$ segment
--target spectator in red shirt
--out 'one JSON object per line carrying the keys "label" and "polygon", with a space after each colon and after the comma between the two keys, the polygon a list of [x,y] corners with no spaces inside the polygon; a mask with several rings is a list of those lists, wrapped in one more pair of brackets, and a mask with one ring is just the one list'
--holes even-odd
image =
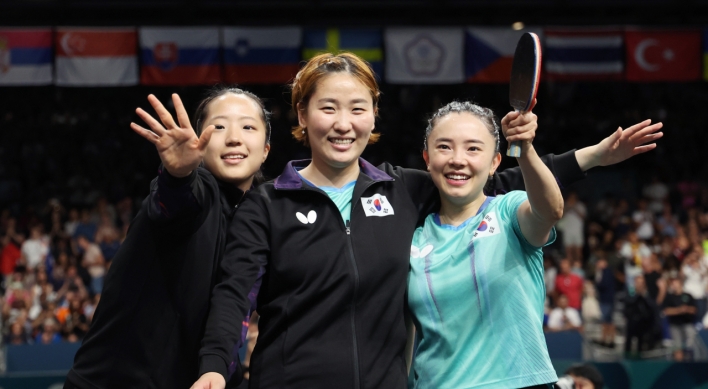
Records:
{"label": "spectator in red shirt", "polygon": [[565,295],[568,299],[568,306],[576,309],[580,312],[582,299],[583,283],[583,279],[577,275],[571,272],[571,264],[569,258],[565,258],[560,261],[560,273],[556,276],[555,291],[558,295]]}

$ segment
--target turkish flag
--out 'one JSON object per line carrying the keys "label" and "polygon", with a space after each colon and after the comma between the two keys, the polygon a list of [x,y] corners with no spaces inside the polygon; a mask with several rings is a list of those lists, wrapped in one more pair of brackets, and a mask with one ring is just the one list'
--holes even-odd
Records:
{"label": "turkish flag", "polygon": [[626,78],[630,81],[692,81],[701,79],[701,34],[699,30],[666,31],[648,30],[627,30],[625,34],[626,56]]}

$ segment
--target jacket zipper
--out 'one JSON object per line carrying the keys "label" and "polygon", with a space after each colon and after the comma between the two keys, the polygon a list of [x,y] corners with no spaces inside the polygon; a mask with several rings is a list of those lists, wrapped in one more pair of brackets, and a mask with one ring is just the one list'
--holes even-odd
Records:
{"label": "jacket zipper", "polygon": [[354,290],[352,296],[352,301],[350,311],[351,325],[353,341],[354,367],[354,389],[360,389],[360,377],[358,355],[358,343],[357,339],[355,317],[356,319],[356,307],[355,309],[356,300],[359,284],[359,277],[358,270],[353,251],[353,247],[351,237],[351,233],[350,220],[346,220],[346,231],[350,260],[354,269]]}
{"label": "jacket zipper", "polygon": [[[355,306],[359,285],[359,276],[358,267],[356,263],[351,236],[351,213],[350,216],[350,220],[347,220],[345,225],[350,259],[354,269],[354,290],[352,296],[352,303],[350,308],[353,346],[355,376],[354,383],[354,389],[361,389],[360,378],[360,370],[358,356],[358,344],[356,332],[356,324],[355,320],[356,316],[356,310]],[[362,194],[376,182],[370,182],[365,186],[361,192]],[[352,196],[351,212],[353,214],[355,201],[354,197]],[[360,199],[356,199],[357,203]]]}
{"label": "jacket zipper", "polygon": [[[354,389],[361,389],[360,378],[360,370],[358,356],[358,343],[356,333],[356,324],[355,320],[356,314],[355,304],[359,285],[359,277],[358,268],[355,259],[351,237],[351,223],[348,219],[345,224],[345,229],[347,237],[347,242],[350,260],[354,269],[354,290],[352,296],[352,302],[350,310],[351,316],[351,323],[353,347],[354,367]],[[330,202],[336,206],[329,196],[319,189],[314,189],[313,191],[320,193],[327,197]],[[371,186],[376,182],[371,182],[363,188],[362,194]],[[354,209],[354,197],[352,197],[352,213]]]}

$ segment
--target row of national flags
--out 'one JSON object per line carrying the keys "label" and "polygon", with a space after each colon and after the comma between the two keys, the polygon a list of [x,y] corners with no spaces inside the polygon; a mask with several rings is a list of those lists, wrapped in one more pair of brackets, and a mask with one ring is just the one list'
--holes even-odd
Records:
{"label": "row of national flags", "polygon": [[661,30],[624,27],[589,28],[530,27],[519,31],[501,27],[327,28],[292,27],[129,27],[103,28],[60,27],[54,28],[0,28],[0,86],[26,85],[94,86],[167,85],[206,85],[218,83],[259,84],[287,83],[295,76],[303,61],[323,52],[350,51],[367,60],[380,78],[388,84],[508,83],[516,42],[525,31],[539,34],[543,45],[543,80],[623,80],[640,82],[708,80],[708,29]]}

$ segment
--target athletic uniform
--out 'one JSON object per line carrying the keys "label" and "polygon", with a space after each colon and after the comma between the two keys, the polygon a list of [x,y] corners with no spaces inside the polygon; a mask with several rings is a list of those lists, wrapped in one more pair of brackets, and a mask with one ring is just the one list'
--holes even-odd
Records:
{"label": "athletic uniform", "polygon": [[[424,226],[416,229],[411,249],[410,261],[411,267],[408,283],[408,303],[416,324],[418,345],[413,365],[412,386],[419,389],[520,388],[558,381],[549,357],[542,328],[545,290],[542,250],[528,243],[521,232],[517,215],[518,208],[527,198],[526,192],[514,191],[504,195],[487,198],[477,214],[458,226],[442,225],[437,214],[431,214],[426,218]],[[554,230],[547,244],[556,239]]]}
{"label": "athletic uniform", "polygon": [[[94,389],[115,388],[187,388],[198,379],[198,352],[206,321],[212,289],[217,279],[218,267],[224,252],[227,228],[243,195],[236,186],[219,181],[207,170],[199,168],[184,178],[175,178],[162,168],[160,175],[151,183],[151,191],[131,224],[126,238],[113,260],[105,280],[105,286],[90,329],[75,357],[74,364],[67,377],[66,388]],[[234,355],[235,363],[230,366],[232,371],[240,367]],[[234,380],[240,381],[241,374],[234,374]]]}
{"label": "athletic uniform", "polygon": [[[247,298],[257,280],[263,281],[257,296],[259,319],[259,336],[250,364],[250,389],[275,388],[378,388],[393,389],[406,387],[407,377],[403,353],[406,337],[403,313],[409,264],[410,243],[416,226],[421,224],[426,216],[437,209],[438,193],[428,173],[386,165],[375,167],[360,158],[360,173],[352,189],[349,217],[332,194],[304,182],[297,170],[310,164],[307,160],[290,162],[275,181],[263,184],[246,195],[230,228],[220,283],[216,286],[200,356],[200,374],[215,371],[227,377],[227,367],[233,363],[231,351],[239,339],[243,318],[250,305]],[[544,157],[544,161],[557,175],[559,182],[570,183],[583,177],[573,152],[564,155]],[[518,169],[510,169],[499,174],[494,184],[495,191],[523,187],[523,179]]]}

